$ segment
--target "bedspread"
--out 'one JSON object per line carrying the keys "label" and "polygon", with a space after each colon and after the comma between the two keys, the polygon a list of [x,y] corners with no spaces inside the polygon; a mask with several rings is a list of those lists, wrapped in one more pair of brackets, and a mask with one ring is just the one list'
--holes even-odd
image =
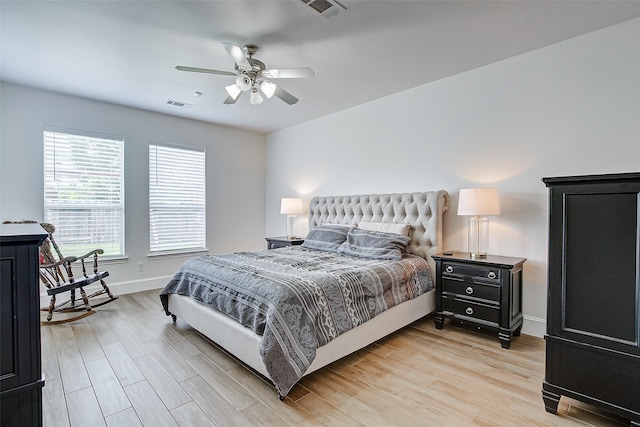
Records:
{"label": "bedspread", "polygon": [[312,363],[317,349],[345,332],[365,322],[387,309],[430,290],[433,286],[427,263],[422,257],[406,254],[400,261],[374,260],[347,256],[295,246],[255,252],[242,252],[211,256],[199,256],[186,261],[161,293],[160,297],[168,316],[167,295],[172,293],[189,296],[227,315],[261,335],[260,353],[267,371],[281,396],[285,396]]}

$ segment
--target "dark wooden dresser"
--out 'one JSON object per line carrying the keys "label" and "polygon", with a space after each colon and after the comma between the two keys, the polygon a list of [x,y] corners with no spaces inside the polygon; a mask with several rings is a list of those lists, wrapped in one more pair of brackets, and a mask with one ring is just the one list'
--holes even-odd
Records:
{"label": "dark wooden dresser", "polygon": [[548,286],[545,378],[542,393],[546,411],[556,413],[561,395],[599,406],[611,412],[630,419],[633,425],[640,424],[640,173],[617,174],[548,178],[542,178],[549,189],[550,201]]}
{"label": "dark wooden dresser", "polygon": [[42,426],[42,389],[44,382],[41,366],[40,322],[39,277],[39,246],[48,235],[38,224],[1,224],[0,229],[0,400],[0,426]]}

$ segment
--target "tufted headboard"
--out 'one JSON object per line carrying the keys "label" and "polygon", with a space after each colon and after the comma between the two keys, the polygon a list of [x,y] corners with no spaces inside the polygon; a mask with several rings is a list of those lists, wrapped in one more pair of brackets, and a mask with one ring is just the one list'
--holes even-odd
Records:
{"label": "tufted headboard", "polygon": [[398,223],[409,224],[411,228],[411,240],[408,247],[409,252],[427,259],[432,269],[432,274],[435,274],[434,265],[431,255],[438,253],[443,251],[442,224],[442,219],[449,206],[449,197],[447,192],[443,190],[426,192],[364,195],[316,197],[311,199],[309,209],[309,228],[312,229],[325,223],[356,225],[363,221]]}

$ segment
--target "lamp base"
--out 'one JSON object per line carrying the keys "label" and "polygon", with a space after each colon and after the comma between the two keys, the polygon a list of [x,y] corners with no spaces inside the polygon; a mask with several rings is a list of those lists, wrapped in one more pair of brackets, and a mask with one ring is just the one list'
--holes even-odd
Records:
{"label": "lamp base", "polygon": [[484,254],[478,253],[470,253],[470,258],[473,259],[485,259],[487,258],[487,254],[485,252]]}
{"label": "lamp base", "polygon": [[293,240],[296,238],[294,234],[293,228],[293,223],[295,216],[295,215],[290,214],[288,215],[287,216],[287,237],[289,240]]}
{"label": "lamp base", "polygon": [[479,259],[486,258],[488,251],[488,234],[489,222],[486,217],[474,216],[469,219],[468,240],[468,251],[471,255],[471,259]]}

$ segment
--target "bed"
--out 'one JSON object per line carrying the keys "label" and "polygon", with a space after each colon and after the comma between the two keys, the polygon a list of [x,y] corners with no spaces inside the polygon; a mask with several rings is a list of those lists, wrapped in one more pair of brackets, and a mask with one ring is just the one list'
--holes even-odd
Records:
{"label": "bed", "polygon": [[181,319],[256,372],[272,382],[282,400],[299,379],[433,312],[435,308],[435,267],[431,256],[442,251],[442,218],[449,205],[448,193],[441,191],[326,197],[314,197],[309,204],[309,234],[303,245],[262,251],[196,257],[186,261],[160,295],[166,314]]}

